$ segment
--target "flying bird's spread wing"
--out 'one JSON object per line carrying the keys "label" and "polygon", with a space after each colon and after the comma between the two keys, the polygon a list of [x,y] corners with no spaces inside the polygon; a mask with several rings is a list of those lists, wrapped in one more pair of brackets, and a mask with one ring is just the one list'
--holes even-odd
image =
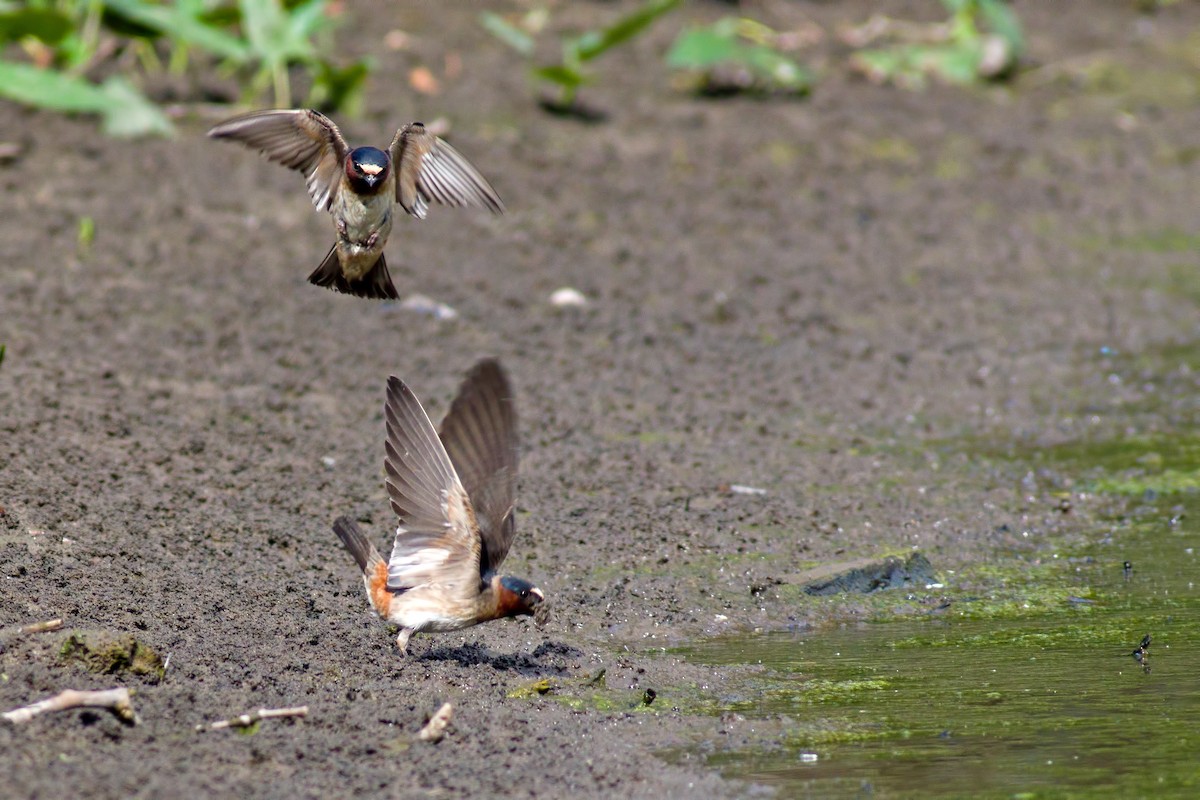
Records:
{"label": "flying bird's spread wing", "polygon": [[480,564],[481,576],[495,571],[506,556],[515,534],[514,510],[518,464],[517,418],[512,390],[505,374],[497,361],[490,359],[479,362],[469,373],[442,424],[440,434],[441,440],[476,512],[482,541]]}
{"label": "flying bird's spread wing", "polygon": [[261,152],[273,161],[305,174],[310,197],[318,210],[329,210],[341,180],[344,162],[349,150],[336,125],[325,115],[313,110],[271,110],[251,113],[228,120],[208,131],[210,137],[234,139]]}
{"label": "flying bird's spread wing", "polygon": [[388,590],[398,592],[429,583],[460,587],[466,594],[478,591],[479,582],[480,537],[471,501],[426,413],[415,396],[401,380],[393,377],[388,380],[386,410],[386,484],[392,507],[400,520],[388,566]]}
{"label": "flying bird's spread wing", "polygon": [[499,214],[504,212],[503,204],[493,187],[461,154],[442,139],[429,133],[422,123],[416,122],[398,130],[389,149],[394,167],[397,171],[397,200],[409,214],[423,219],[426,215],[429,203],[434,201],[452,207],[474,206]]}

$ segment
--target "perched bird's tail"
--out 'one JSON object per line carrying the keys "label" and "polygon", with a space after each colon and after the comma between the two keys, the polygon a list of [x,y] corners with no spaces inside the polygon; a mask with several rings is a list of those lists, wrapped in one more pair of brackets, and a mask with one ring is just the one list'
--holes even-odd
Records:
{"label": "perched bird's tail", "polygon": [[387,564],[379,553],[362,532],[355,522],[348,517],[342,516],[333,521],[333,529],[351,554],[362,571],[364,583],[370,602],[377,613],[386,618],[393,594],[387,590],[388,569]]}
{"label": "perched bird's tail", "polygon": [[348,280],[344,275],[335,244],[319,267],[307,279],[315,285],[327,287],[339,292],[371,299],[398,299],[399,296],[393,284],[383,254],[365,275],[356,280]]}

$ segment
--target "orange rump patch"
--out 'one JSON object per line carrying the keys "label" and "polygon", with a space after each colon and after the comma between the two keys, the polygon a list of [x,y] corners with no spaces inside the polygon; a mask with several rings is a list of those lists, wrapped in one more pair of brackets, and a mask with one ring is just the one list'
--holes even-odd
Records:
{"label": "orange rump patch", "polygon": [[374,609],[382,616],[386,617],[390,607],[390,603],[393,596],[391,592],[387,590],[388,570],[387,563],[381,560],[374,565],[374,574],[370,577],[368,587],[370,601]]}

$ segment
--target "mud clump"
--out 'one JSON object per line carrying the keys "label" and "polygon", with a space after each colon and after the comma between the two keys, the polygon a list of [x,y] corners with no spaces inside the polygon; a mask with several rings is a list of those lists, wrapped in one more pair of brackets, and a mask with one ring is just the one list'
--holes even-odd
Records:
{"label": "mud clump", "polygon": [[853,566],[835,574],[829,575],[810,581],[802,587],[807,595],[826,595],[842,593],[857,593],[866,594],[885,589],[916,585],[925,585],[936,581],[935,571],[931,563],[921,553],[913,553],[908,559],[892,556],[879,561]]}
{"label": "mud clump", "polygon": [[59,651],[59,662],[65,664],[76,662],[81,663],[88,671],[98,674],[116,674],[127,673],[144,677],[154,683],[160,682],[165,672],[164,662],[156,651],[130,634],[104,631],[74,631],[66,637]]}

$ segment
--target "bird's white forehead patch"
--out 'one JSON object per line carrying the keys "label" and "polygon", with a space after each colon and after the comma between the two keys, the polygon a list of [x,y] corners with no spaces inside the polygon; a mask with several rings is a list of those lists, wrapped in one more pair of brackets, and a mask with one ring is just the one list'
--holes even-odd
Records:
{"label": "bird's white forehead patch", "polygon": [[383,167],[379,165],[371,164],[362,164],[358,166],[362,172],[368,175],[377,175],[382,171]]}

